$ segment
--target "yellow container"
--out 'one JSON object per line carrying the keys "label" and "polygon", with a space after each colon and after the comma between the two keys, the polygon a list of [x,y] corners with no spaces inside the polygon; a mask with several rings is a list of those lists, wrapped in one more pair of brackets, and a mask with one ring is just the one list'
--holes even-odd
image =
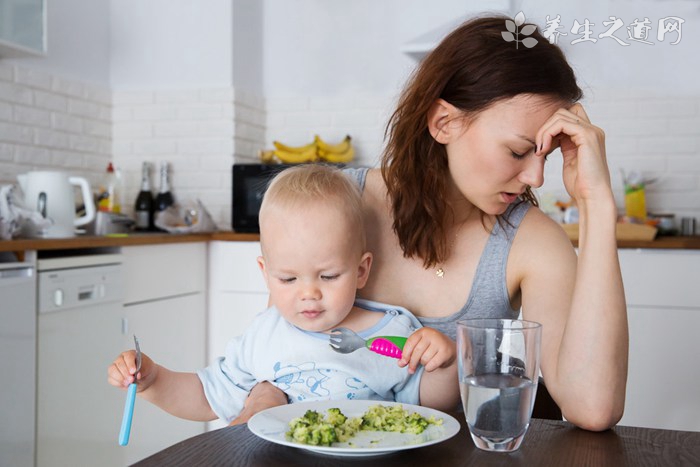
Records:
{"label": "yellow container", "polygon": [[629,185],[625,187],[625,201],[626,217],[635,218],[641,220],[646,220],[647,215],[645,197],[645,190],[643,185],[635,185],[629,186]]}

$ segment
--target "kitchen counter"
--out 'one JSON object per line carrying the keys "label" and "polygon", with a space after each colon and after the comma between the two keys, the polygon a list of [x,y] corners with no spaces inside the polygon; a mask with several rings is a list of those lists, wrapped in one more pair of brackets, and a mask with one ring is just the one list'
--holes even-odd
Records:
{"label": "kitchen counter", "polygon": [[156,244],[202,242],[215,240],[224,241],[259,241],[259,234],[237,233],[230,231],[220,231],[219,232],[188,234],[152,233],[130,233],[126,235],[104,236],[78,236],[70,238],[54,239],[15,239],[7,241],[0,241],[0,251],[7,251],[16,252],[30,250],[54,250],[88,248],[113,247]]}
{"label": "kitchen counter", "polygon": [[[238,233],[230,231],[217,231],[219,232],[188,234],[151,233],[132,233],[122,236],[79,236],[61,239],[17,239],[6,241],[0,241],[0,252],[20,252],[30,250],[55,250],[89,248],[112,247],[156,244],[219,241],[259,241],[259,235],[250,233]],[[618,240],[618,248],[673,249],[700,249],[700,236],[687,237],[677,236],[662,237],[650,241],[624,240]],[[572,240],[573,245],[577,247],[577,241]]]}

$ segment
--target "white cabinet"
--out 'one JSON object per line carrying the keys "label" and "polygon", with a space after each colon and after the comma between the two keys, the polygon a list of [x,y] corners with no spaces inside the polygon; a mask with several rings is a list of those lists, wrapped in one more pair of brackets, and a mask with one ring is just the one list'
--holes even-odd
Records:
{"label": "white cabinet", "polygon": [[700,431],[700,406],[698,402],[697,389],[700,385],[700,371],[698,367],[700,352],[698,345],[697,331],[700,327],[700,250],[678,250],[622,249],[619,253],[627,301],[630,338],[629,357],[629,368],[625,414],[620,424],[625,425],[681,430]]}
{"label": "white cabinet", "polygon": [[[158,363],[177,371],[194,371],[205,366],[206,300],[205,290],[206,278],[207,244],[200,242],[126,247],[122,249],[124,260],[125,303],[123,311],[125,320],[125,348],[133,348],[132,334],[137,335],[142,350]],[[126,464],[131,464],[177,442],[204,432],[205,424],[179,419],[144,401],[137,399],[135,407],[130,441],[124,452]]]}
{"label": "white cabinet", "polygon": [[208,363],[224,353],[226,344],[230,338],[241,335],[255,316],[267,307],[268,299],[268,292],[256,260],[260,253],[259,242],[234,242],[216,241],[209,244],[209,324]]}
{"label": "white cabinet", "polygon": [[[215,241],[209,243],[209,315],[207,363],[211,364],[216,358],[224,354],[226,344],[230,339],[243,333],[255,316],[267,308],[268,294],[266,286],[256,260],[260,253],[260,242],[235,242]],[[209,430],[224,426],[220,421],[209,423]]]}
{"label": "white cabinet", "polygon": [[0,57],[43,56],[46,52],[46,0],[2,0],[0,4]]}

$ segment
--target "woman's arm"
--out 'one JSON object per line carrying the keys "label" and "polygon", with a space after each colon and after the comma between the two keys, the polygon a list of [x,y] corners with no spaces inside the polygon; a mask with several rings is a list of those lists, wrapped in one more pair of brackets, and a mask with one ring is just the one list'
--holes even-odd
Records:
{"label": "woman's arm", "polygon": [[546,154],[553,146],[553,138],[559,138],[564,159],[564,181],[568,192],[576,201],[580,215],[579,255],[577,261],[565,233],[538,210],[525,217],[530,226],[523,240],[530,251],[530,258],[521,282],[523,317],[543,323],[542,372],[549,390],[568,420],[584,429],[603,430],[615,425],[623,415],[627,374],[628,332],[626,307],[615,236],[616,210],[605,157],[604,136],[601,130],[591,125],[582,107],[578,105],[558,112],[539,130],[537,141],[543,145],[538,155]]}

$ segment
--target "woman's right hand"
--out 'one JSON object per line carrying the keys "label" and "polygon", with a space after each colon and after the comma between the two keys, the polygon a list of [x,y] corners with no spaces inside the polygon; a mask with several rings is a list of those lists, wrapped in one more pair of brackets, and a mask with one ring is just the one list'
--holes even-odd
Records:
{"label": "woman's right hand", "polygon": [[137,375],[136,373],[136,350],[128,350],[120,354],[108,368],[108,383],[114,386],[125,389],[133,382],[137,381],[137,392],[145,391],[156,379],[158,366],[146,355],[142,353],[142,358],[141,367]]}
{"label": "woman's right hand", "polygon": [[268,408],[287,404],[287,397],[285,393],[270,383],[266,381],[254,386],[244,404],[244,408],[237,417],[230,424],[230,426],[247,423],[250,418],[257,413]]}

